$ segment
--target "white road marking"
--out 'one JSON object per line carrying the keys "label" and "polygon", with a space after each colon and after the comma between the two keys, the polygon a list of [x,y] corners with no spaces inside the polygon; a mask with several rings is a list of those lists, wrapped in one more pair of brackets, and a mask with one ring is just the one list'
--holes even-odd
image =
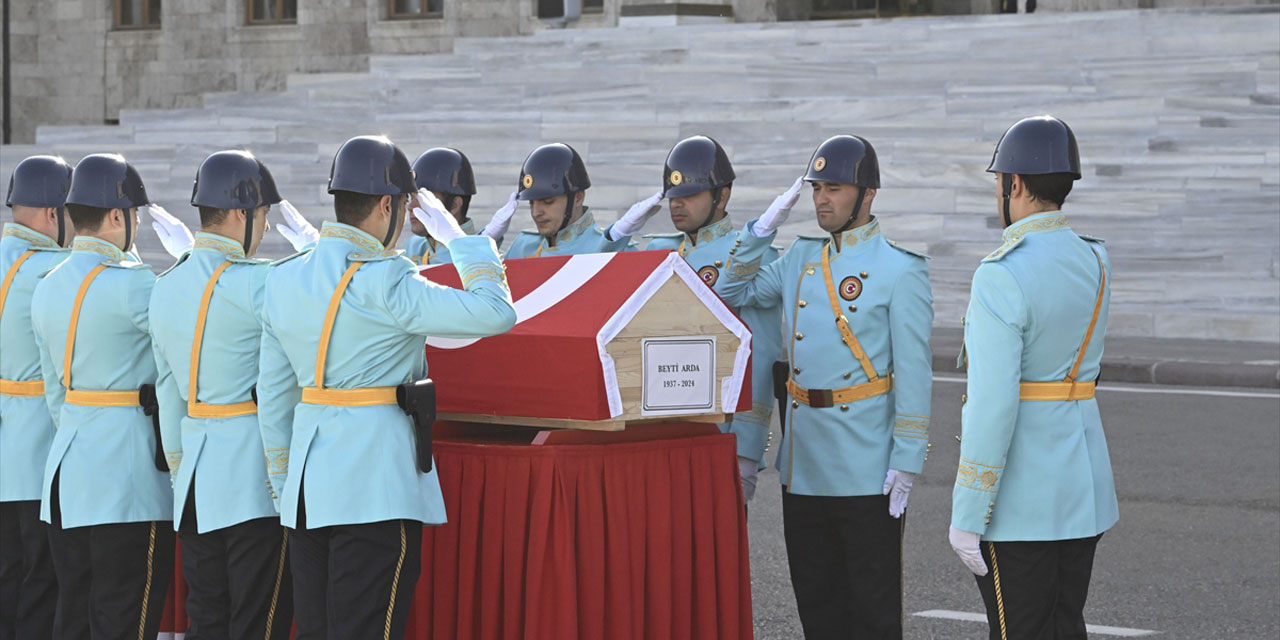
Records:
{"label": "white road marking", "polygon": [[[1280,399],[1280,393],[1260,391],[1238,391],[1188,387],[1164,386],[1141,386],[1119,385],[1104,383],[1098,386],[1098,391],[1109,392],[1163,394],[1192,395],[1226,397],[1258,398],[1267,399]],[[935,375],[931,377],[935,382],[956,383],[963,383],[967,381],[964,376]]]}
{"label": "white road marking", "polygon": [[[1157,631],[1109,626],[1086,624],[1088,633],[1121,637],[1139,637],[1155,635],[1161,632]],[[915,613],[914,616],[974,622],[987,623],[987,618],[985,614],[944,610],[929,610]]]}

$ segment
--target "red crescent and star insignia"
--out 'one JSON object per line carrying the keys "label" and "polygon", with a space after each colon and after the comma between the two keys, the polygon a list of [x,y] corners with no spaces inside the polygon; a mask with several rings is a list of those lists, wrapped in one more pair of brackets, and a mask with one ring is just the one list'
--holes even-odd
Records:
{"label": "red crescent and star insignia", "polygon": [[698,270],[698,275],[707,286],[714,286],[718,279],[719,271],[715,266],[707,265]]}
{"label": "red crescent and star insignia", "polygon": [[858,277],[850,276],[842,280],[839,287],[839,293],[842,298],[847,301],[852,301],[858,298],[862,292],[863,288],[862,282]]}

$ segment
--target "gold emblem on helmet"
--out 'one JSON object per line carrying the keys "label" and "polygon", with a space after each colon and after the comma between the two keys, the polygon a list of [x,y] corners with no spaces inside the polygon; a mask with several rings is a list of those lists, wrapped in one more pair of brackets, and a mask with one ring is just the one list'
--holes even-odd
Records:
{"label": "gold emblem on helmet", "polygon": [[523,188],[527,189],[533,186],[534,180],[531,174],[525,174],[522,179],[521,183]]}
{"label": "gold emblem on helmet", "polygon": [[670,183],[674,186],[678,186],[682,184],[683,177],[680,171],[675,170],[671,172],[669,179]]}
{"label": "gold emblem on helmet", "polygon": [[825,168],[826,164],[825,157],[818,157],[814,162],[813,167],[815,171],[821,171]]}

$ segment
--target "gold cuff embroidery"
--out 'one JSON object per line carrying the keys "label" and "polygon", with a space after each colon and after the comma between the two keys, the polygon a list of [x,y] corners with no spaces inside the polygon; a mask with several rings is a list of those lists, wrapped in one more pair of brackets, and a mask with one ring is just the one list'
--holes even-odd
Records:
{"label": "gold cuff embroidery", "polygon": [[267,470],[269,475],[287,474],[289,463],[289,448],[265,449],[265,453],[267,464]]}
{"label": "gold cuff embroidery", "polygon": [[470,290],[475,282],[483,280],[488,280],[500,285],[504,288],[508,287],[505,275],[505,266],[489,263],[467,264],[459,275],[464,289]]}
{"label": "gold cuff embroidery", "polygon": [[956,484],[964,488],[993,493],[997,491],[996,486],[999,481],[999,475],[1004,466],[986,465],[961,458],[957,472]]}
{"label": "gold cuff embroidery", "polygon": [[751,411],[735,412],[734,421],[747,423],[759,426],[768,426],[771,420],[773,407],[773,402],[753,402]]}
{"label": "gold cuff embroidery", "polygon": [[761,260],[760,258],[747,262],[742,262],[735,260],[731,261],[727,268],[732,279],[746,279],[755,275],[760,270]]}
{"label": "gold cuff embroidery", "polygon": [[183,455],[183,451],[176,451],[172,452],[166,451],[165,455],[171,476],[176,476],[178,472]]}
{"label": "gold cuff embroidery", "polygon": [[893,433],[894,437],[906,437],[924,439],[928,438],[929,417],[927,417],[898,414],[895,418],[894,432]]}

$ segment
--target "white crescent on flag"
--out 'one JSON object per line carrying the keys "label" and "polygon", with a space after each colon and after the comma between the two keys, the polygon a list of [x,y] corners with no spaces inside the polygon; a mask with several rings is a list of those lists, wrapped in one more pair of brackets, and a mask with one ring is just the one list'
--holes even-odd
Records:
{"label": "white crescent on flag", "polygon": [[[574,292],[598,274],[613,258],[616,254],[612,253],[579,254],[570,257],[561,268],[530,292],[513,303],[517,316],[517,324],[535,317],[555,305]],[[464,339],[428,337],[425,344],[440,349],[456,349],[469,346],[480,339]]]}

